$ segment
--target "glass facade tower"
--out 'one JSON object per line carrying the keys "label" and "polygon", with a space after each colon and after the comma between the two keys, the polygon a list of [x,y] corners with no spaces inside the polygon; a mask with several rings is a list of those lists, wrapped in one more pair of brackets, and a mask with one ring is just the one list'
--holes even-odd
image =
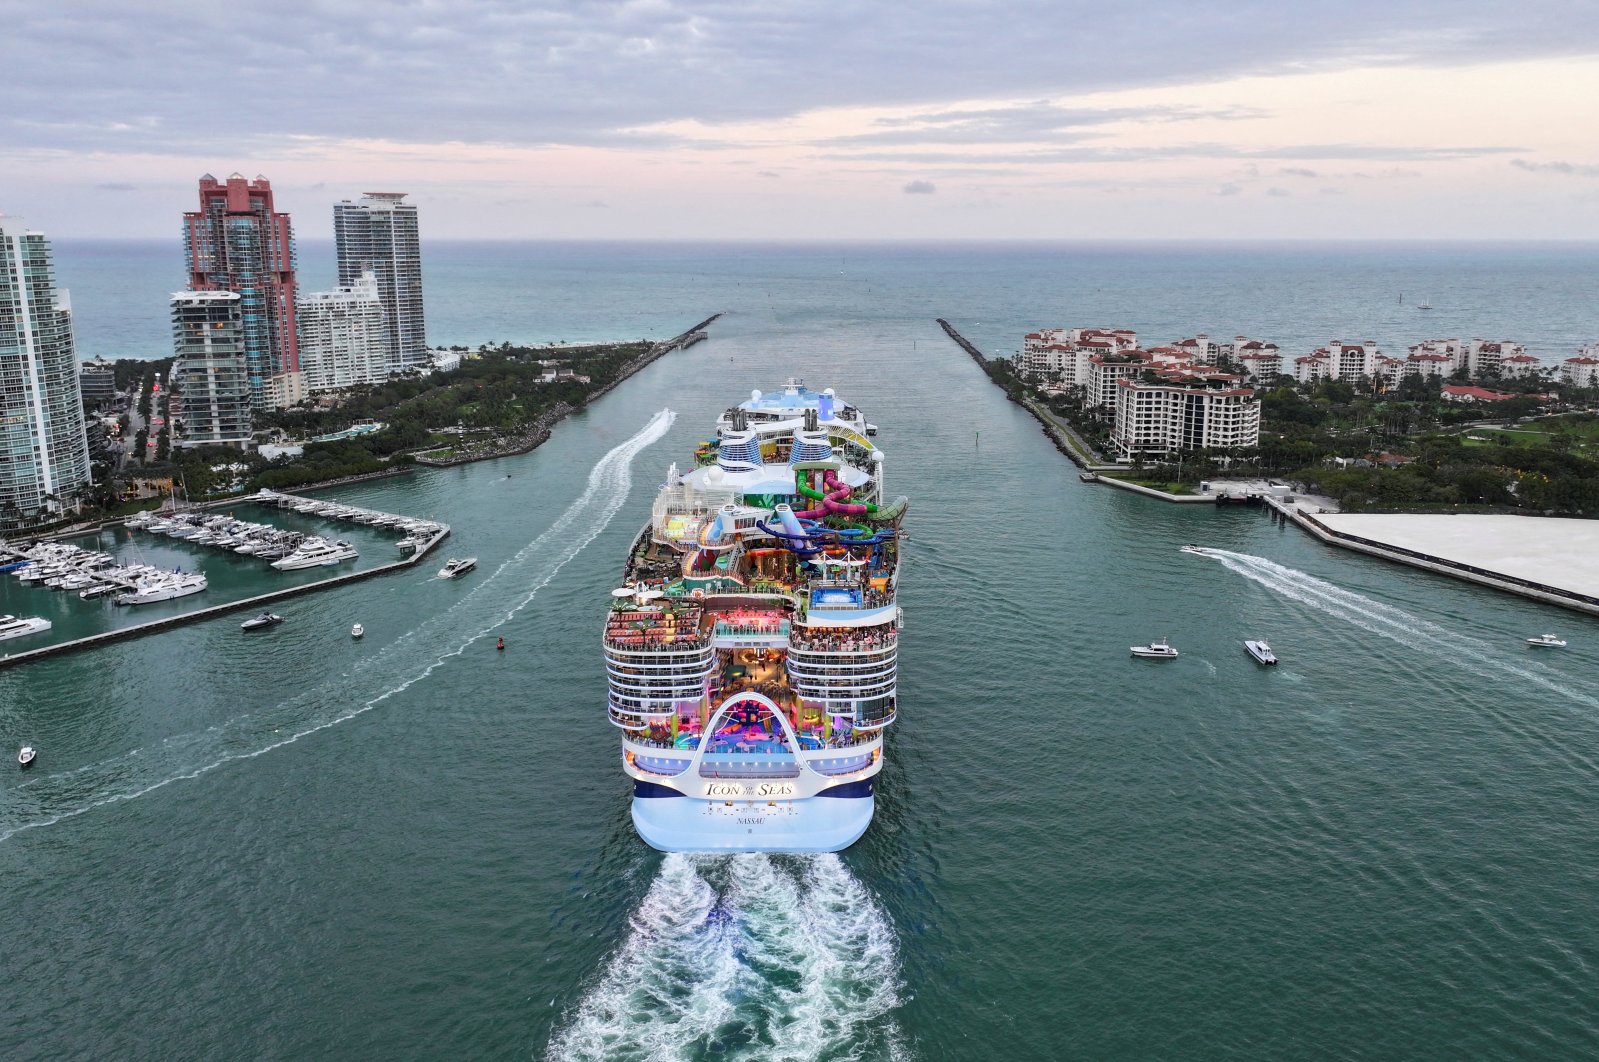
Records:
{"label": "glass facade tower", "polygon": [[343,201],[334,206],[334,222],[339,285],[353,288],[367,270],[374,274],[385,319],[384,370],[390,374],[426,367],[429,363],[426,345],[417,207],[403,203],[405,193],[368,192],[357,202]]}
{"label": "glass facade tower", "polygon": [[13,529],[47,522],[61,513],[78,509],[90,482],[90,465],[68,296],[56,288],[50,245],[41,234],[29,232],[19,218],[0,216],[0,527]]}

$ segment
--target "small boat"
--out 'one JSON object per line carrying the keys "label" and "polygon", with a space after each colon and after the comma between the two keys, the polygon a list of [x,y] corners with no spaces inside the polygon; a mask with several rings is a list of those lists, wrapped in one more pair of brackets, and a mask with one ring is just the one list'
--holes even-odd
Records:
{"label": "small boat", "polygon": [[1550,633],[1534,637],[1527,638],[1526,641],[1529,646],[1550,647],[1566,647],[1567,643],[1566,640],[1558,638],[1555,634]]}
{"label": "small boat", "polygon": [[1248,654],[1259,663],[1265,665],[1277,665],[1278,659],[1265,639],[1245,640],[1243,644]]}
{"label": "small boat", "polygon": [[36,759],[37,755],[36,751],[33,747],[24,745],[20,749],[17,756],[18,765],[22,769],[26,769],[32,766]]}
{"label": "small boat", "polygon": [[1177,650],[1170,646],[1167,638],[1152,640],[1149,645],[1129,647],[1131,654],[1136,657],[1156,659],[1167,659],[1176,658],[1179,654]]}
{"label": "small boat", "polygon": [[359,639],[363,637],[364,633],[364,629],[363,625],[359,623],[354,623],[351,629],[351,635],[353,639]]}
{"label": "small boat", "polygon": [[1179,551],[1181,552],[1204,556],[1210,554],[1210,550],[1197,544],[1190,543],[1182,546]]}
{"label": "small boat", "polygon": [[274,626],[282,622],[284,618],[280,615],[270,612],[264,612],[257,616],[240,624],[241,628],[246,631],[260,629]]}
{"label": "small boat", "polygon": [[471,557],[462,559],[450,558],[438,573],[438,578],[455,578],[475,568],[477,558]]}

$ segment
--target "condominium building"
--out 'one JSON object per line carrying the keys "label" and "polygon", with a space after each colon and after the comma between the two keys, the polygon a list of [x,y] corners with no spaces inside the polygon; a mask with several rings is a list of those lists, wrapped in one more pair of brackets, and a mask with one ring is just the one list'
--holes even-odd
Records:
{"label": "condominium building", "polygon": [[1243,386],[1237,374],[1214,372],[1187,373],[1171,370],[1155,381],[1133,377],[1120,378],[1111,439],[1119,461],[1130,461],[1136,458],[1162,458],[1181,452],[1202,449],[1235,449],[1259,445],[1260,409],[1254,389]]}
{"label": "condominium building", "polygon": [[174,373],[183,388],[183,434],[176,444],[188,446],[211,444],[244,446],[251,438],[252,394],[247,334],[243,318],[244,298],[238,293],[226,291],[183,291],[171,295],[171,316],[176,362]]}
{"label": "condominium building", "polygon": [[1133,376],[1149,367],[1143,351],[1131,350],[1119,354],[1097,355],[1089,358],[1087,378],[1085,384],[1087,395],[1085,403],[1087,408],[1103,410],[1108,413],[1115,409],[1118,398],[1118,384],[1125,378]]}
{"label": "condominium building", "polygon": [[300,371],[296,316],[296,265],[289,214],[275,211],[270,183],[262,176],[250,181],[235,172],[223,183],[208,174],[199,179],[200,210],[184,214],[185,245],[191,291],[229,291],[239,295],[240,329],[251,409],[266,410],[290,404],[301,388],[296,377]]}
{"label": "condominium building", "polygon": [[1539,375],[1543,370],[1542,362],[1537,357],[1524,353],[1519,353],[1502,357],[1500,365],[1500,373],[1506,379],[1523,379]]}
{"label": "condominium building", "polygon": [[1092,357],[1121,353],[1137,348],[1136,332],[1126,329],[1052,328],[1030,333],[1024,337],[1022,353],[1022,373],[1032,383],[1064,389],[1088,385],[1088,360]]}
{"label": "condominium building", "polygon": [[80,391],[84,402],[92,404],[109,403],[115,396],[115,367],[113,363],[102,358],[80,364],[79,372]]}
{"label": "condominium building", "polygon": [[1594,343],[1579,349],[1578,356],[1564,360],[1561,366],[1561,375],[1563,382],[1570,386],[1582,388],[1599,388],[1599,343]]}
{"label": "condominium building", "polygon": [[387,335],[378,282],[374,272],[369,270],[362,273],[353,285],[302,296],[300,307],[301,361],[307,392],[312,394],[341,389],[382,379],[387,375],[385,354]]}
{"label": "condominium building", "polygon": [[1283,372],[1283,360],[1280,348],[1275,343],[1237,336],[1231,345],[1230,356],[1232,361],[1238,364],[1250,382],[1264,384],[1274,382]]}
{"label": "condominium building", "polygon": [[1425,355],[1430,357],[1429,362],[1445,368],[1441,375],[1449,375],[1457,371],[1468,368],[1468,346],[1458,339],[1440,339],[1428,339],[1412,345],[1408,348],[1411,358]]}
{"label": "condominium building", "polygon": [[1466,367],[1471,379],[1482,379],[1504,374],[1505,362],[1509,359],[1526,357],[1525,345],[1506,340],[1492,340],[1474,339],[1466,347]]}
{"label": "condominium building", "polygon": [[15,528],[46,522],[63,512],[76,511],[90,482],[90,467],[68,292],[56,288],[50,244],[41,233],[28,231],[21,218],[0,216],[0,527]]}
{"label": "condominium building", "polygon": [[385,323],[384,366],[386,373],[428,369],[430,362],[426,343],[418,218],[416,206],[403,203],[405,193],[367,192],[358,202],[342,201],[334,206],[334,220],[339,285],[352,288],[364,272],[374,273]]}

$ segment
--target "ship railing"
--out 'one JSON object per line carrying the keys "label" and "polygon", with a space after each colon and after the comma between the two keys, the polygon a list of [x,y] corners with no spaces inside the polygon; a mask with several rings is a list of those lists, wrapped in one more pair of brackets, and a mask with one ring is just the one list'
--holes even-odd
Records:
{"label": "ship railing", "polygon": [[838,635],[805,635],[797,632],[790,637],[790,652],[836,655],[862,655],[894,652],[897,648],[897,635],[881,633],[862,636]]}
{"label": "ship railing", "polygon": [[855,662],[829,661],[829,666],[816,666],[807,661],[797,661],[791,658],[787,663],[787,672],[792,679],[815,679],[846,678],[860,680],[878,678],[893,674],[897,669],[897,661],[891,657],[887,659]]}
{"label": "ship railing", "polygon": [[845,680],[837,679],[819,680],[791,678],[791,686],[802,699],[815,700],[832,700],[861,699],[894,694],[897,680],[895,675],[864,680]]}
{"label": "ship railing", "polygon": [[613,633],[608,630],[604,638],[606,648],[628,653],[694,652],[710,649],[712,639],[709,634],[689,636],[652,635],[647,631],[620,633]]}

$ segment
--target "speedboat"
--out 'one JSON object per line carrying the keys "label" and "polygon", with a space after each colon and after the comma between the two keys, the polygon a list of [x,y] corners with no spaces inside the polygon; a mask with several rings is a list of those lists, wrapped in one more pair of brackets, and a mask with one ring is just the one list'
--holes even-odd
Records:
{"label": "speedboat", "polygon": [[1526,641],[1529,646],[1552,647],[1566,647],[1567,643],[1564,639],[1559,638],[1554,634],[1550,633],[1534,637],[1527,638]]}
{"label": "speedboat", "polygon": [[475,556],[461,559],[450,558],[438,573],[438,578],[455,578],[475,568],[476,562]]}
{"label": "speedboat", "polygon": [[1179,548],[1181,552],[1205,556],[1210,555],[1211,551],[1205,547],[1195,544],[1187,544]]}
{"label": "speedboat", "polygon": [[1276,665],[1279,661],[1265,639],[1245,640],[1243,644],[1248,654],[1257,662],[1264,665]]}
{"label": "speedboat", "polygon": [[1152,640],[1149,645],[1129,647],[1131,654],[1137,657],[1157,659],[1167,659],[1176,658],[1179,654],[1177,650],[1170,646],[1166,638]]}
{"label": "speedboat", "polygon": [[354,623],[351,629],[351,636],[355,639],[359,639],[363,637],[364,633],[364,629],[363,625],[359,623]]}
{"label": "speedboat", "polygon": [[17,756],[17,760],[20,768],[24,770],[32,766],[36,759],[37,755],[36,750],[30,746],[25,745],[20,748]]}
{"label": "speedboat", "polygon": [[263,612],[257,616],[241,623],[241,629],[248,631],[274,626],[282,622],[284,618],[280,615],[270,612]]}

